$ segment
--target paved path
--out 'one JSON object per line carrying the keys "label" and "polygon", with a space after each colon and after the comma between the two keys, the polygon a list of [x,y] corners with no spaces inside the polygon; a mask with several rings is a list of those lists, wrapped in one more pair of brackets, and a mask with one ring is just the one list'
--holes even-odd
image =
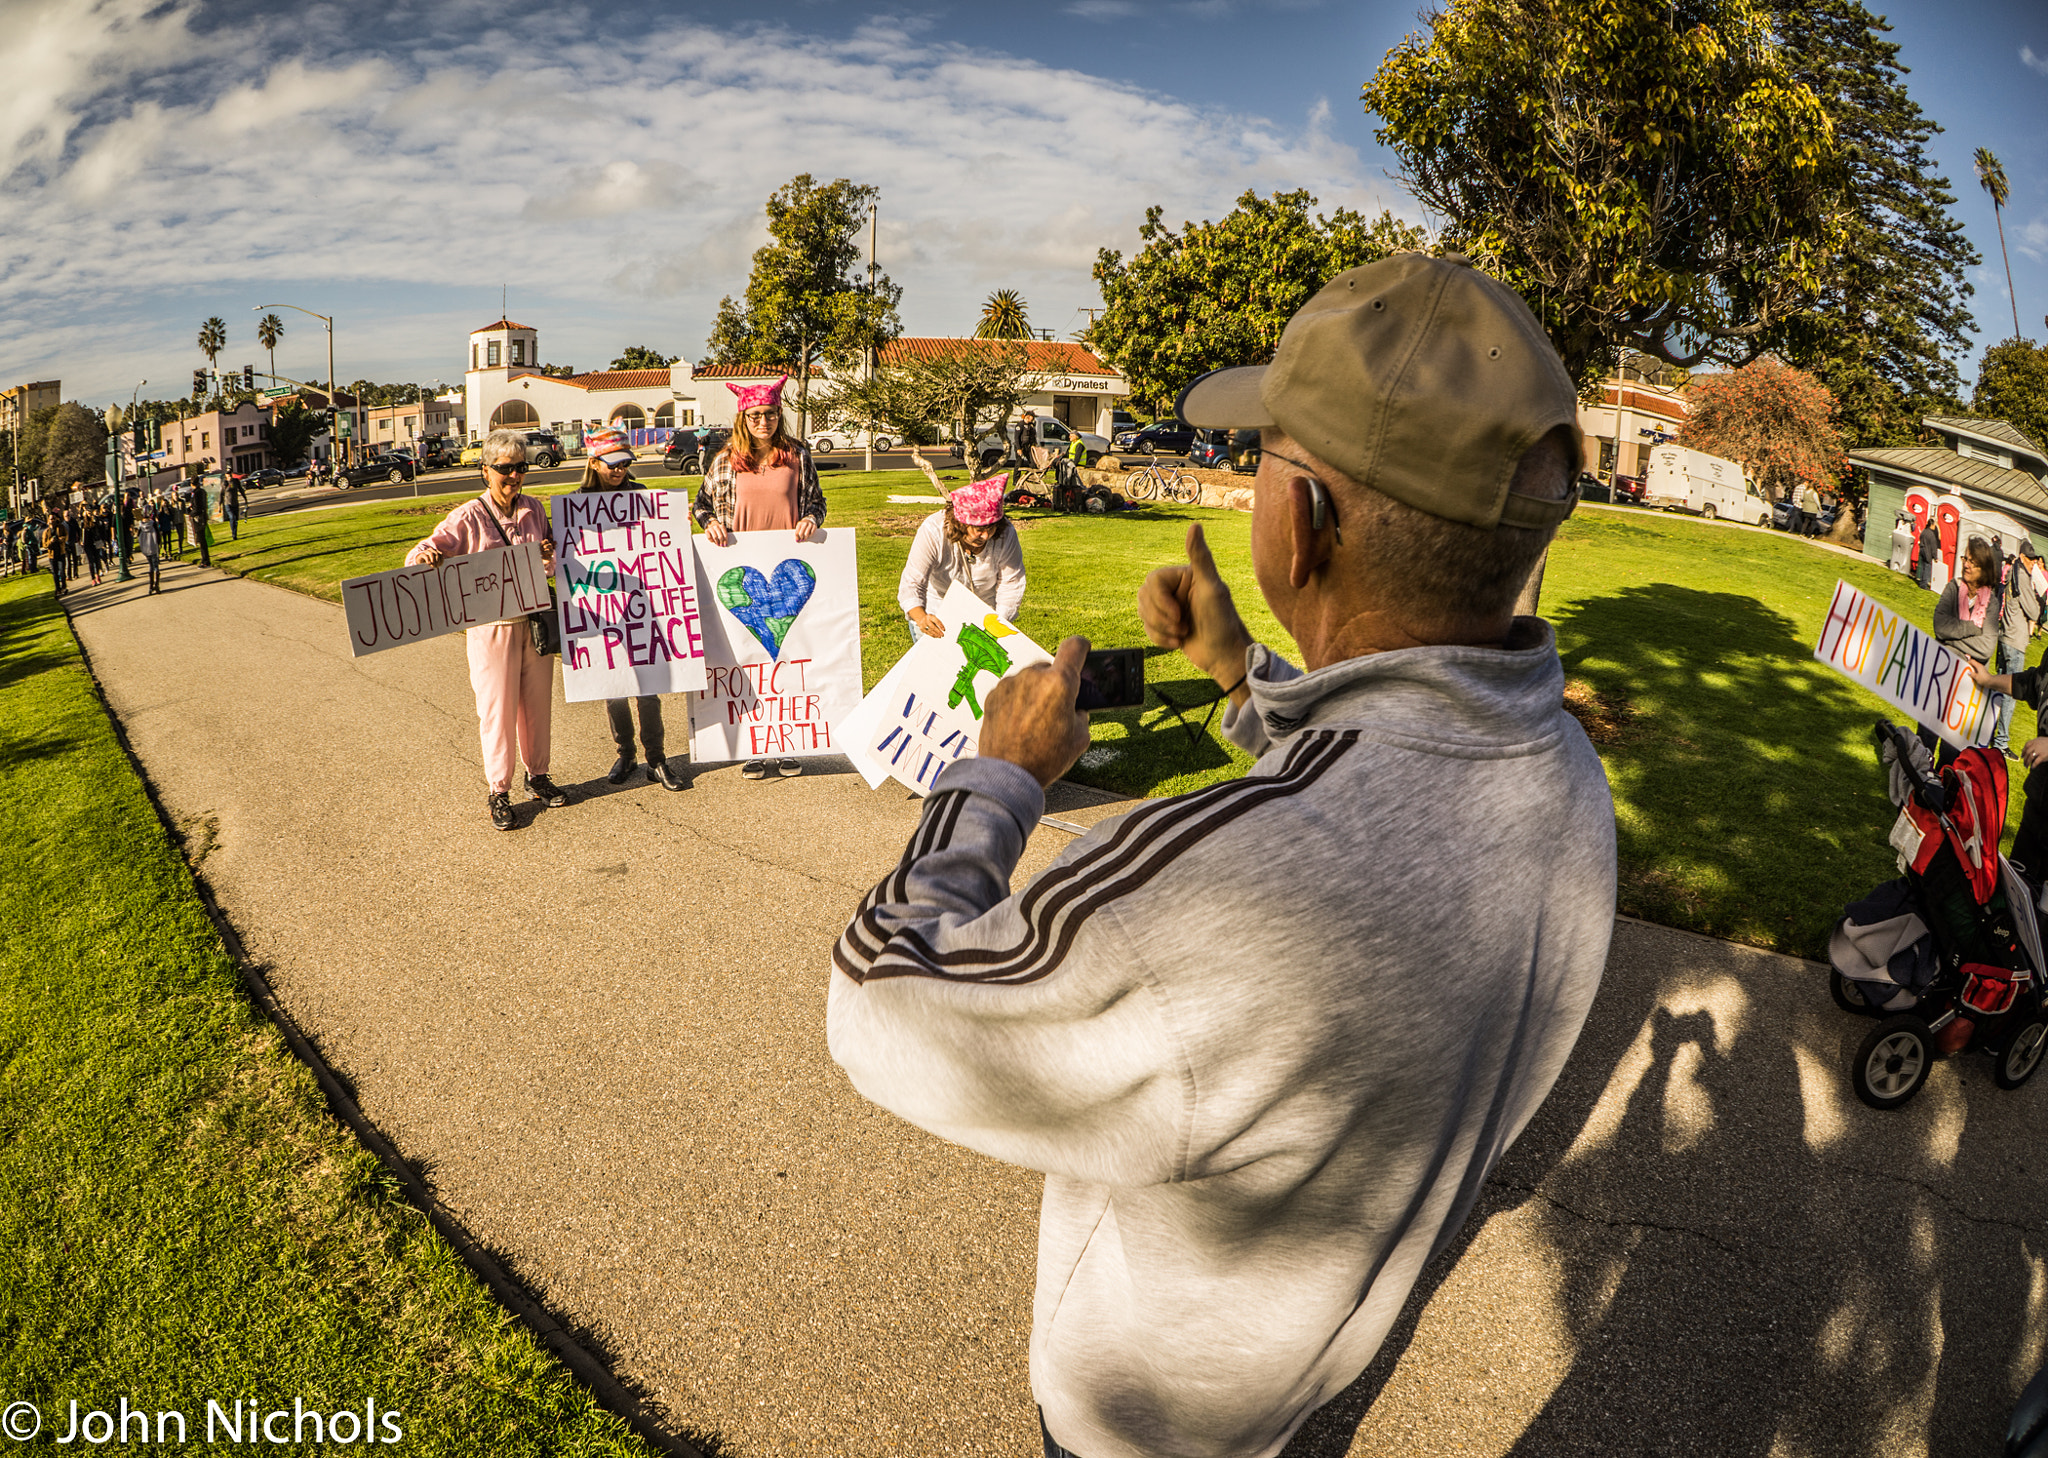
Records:
{"label": "paved path", "polygon": [[[853,1096],[822,1046],[828,947],[853,903],[901,852],[917,806],[844,772],[752,785],[722,768],[685,794],[601,782],[612,754],[597,705],[557,705],[555,775],[591,798],[500,835],[486,826],[474,717],[458,638],[352,661],[336,606],[175,564],[158,599],[113,584],[68,598],[95,673],[223,907],[291,1012],[451,1208],[680,1432],[719,1436],[730,1454],[1035,1454],[1025,1363],[1037,1181],[910,1129]],[[1908,1110],[1882,1117],[1853,1102],[1841,1068],[1863,1025],[1835,1011],[1811,965],[1625,921],[1589,1029],[1566,1075],[1373,1369],[1305,1430],[1293,1454],[1989,1454],[2048,1337],[2048,1161],[2038,1138],[2048,1084],[2002,1094],[1982,1064],[1944,1065]],[[1045,864],[1067,837],[1041,828],[1023,871]],[[1115,807],[1063,802],[1054,813],[1087,823]]]}

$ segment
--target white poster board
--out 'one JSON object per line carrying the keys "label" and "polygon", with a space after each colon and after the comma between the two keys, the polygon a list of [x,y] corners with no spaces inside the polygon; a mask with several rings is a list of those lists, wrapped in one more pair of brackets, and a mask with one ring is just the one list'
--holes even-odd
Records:
{"label": "white poster board", "polygon": [[1996,700],[1976,687],[1969,676],[1971,662],[1839,579],[1815,649],[1815,657],[1902,711],[1912,722],[1929,726],[1958,750],[1989,742],[1994,725]]}
{"label": "white poster board", "polygon": [[690,695],[693,760],[700,763],[821,756],[842,752],[837,725],[860,704],[862,679],[858,579],[853,528],[830,528],[798,543],[793,531],[737,533],[724,548],[696,536],[700,602],[704,605],[705,688]]}
{"label": "white poster board", "polygon": [[676,693],[703,688],[706,682],[703,631],[687,492],[662,490],[558,494],[550,500],[551,529],[556,545],[556,572],[565,701],[581,701]]}
{"label": "white poster board", "polygon": [[1050,661],[1050,655],[956,580],[931,612],[945,625],[944,637],[919,636],[906,654],[877,685],[842,728],[844,750],[872,788],[892,777],[924,796],[941,771],[956,759],[976,755],[984,697],[993,684],[1026,666]]}
{"label": "white poster board", "polygon": [[530,542],[442,559],[436,566],[418,565],[345,580],[340,583],[352,655],[358,657],[544,609],[550,606],[541,544]]}

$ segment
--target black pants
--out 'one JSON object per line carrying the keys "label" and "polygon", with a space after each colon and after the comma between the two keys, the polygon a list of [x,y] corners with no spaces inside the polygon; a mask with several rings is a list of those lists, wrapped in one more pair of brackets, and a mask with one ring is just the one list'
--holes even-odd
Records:
{"label": "black pants", "polygon": [[2048,873],[2048,763],[2027,773],[2022,813],[2009,859],[2037,888]]}
{"label": "black pants", "polygon": [[647,762],[651,765],[664,761],[664,732],[659,695],[649,695],[631,699],[623,698],[606,700],[606,708],[615,745],[622,756],[631,756],[634,747],[632,704],[639,705],[640,738]]}
{"label": "black pants", "polygon": [[160,591],[160,556],[156,553],[149,553],[146,558],[148,567],[148,588],[150,592]]}

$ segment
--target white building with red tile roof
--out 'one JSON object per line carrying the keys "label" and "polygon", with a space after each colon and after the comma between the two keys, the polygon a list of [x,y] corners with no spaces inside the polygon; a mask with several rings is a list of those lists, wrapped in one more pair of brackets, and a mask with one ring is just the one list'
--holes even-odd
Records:
{"label": "white building with red tile roof", "polygon": [[[504,318],[471,332],[465,384],[466,427],[472,441],[497,428],[553,430],[573,449],[585,430],[610,425],[632,432],[657,432],[698,423],[697,402],[687,360],[663,369],[586,372],[567,376],[542,373],[536,329]],[[657,436],[632,435],[635,444],[658,444]]]}

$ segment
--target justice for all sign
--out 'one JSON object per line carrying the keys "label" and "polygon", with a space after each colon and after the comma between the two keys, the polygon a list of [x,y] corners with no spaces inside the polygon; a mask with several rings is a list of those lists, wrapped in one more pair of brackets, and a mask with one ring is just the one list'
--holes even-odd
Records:
{"label": "justice for all sign", "polygon": [[920,634],[911,648],[872,691],[842,729],[844,751],[873,789],[892,777],[920,794],[928,794],[941,771],[955,760],[976,755],[984,696],[997,682],[1028,665],[1050,661],[1050,655],[956,581],[933,611],[945,628],[940,638]]}
{"label": "justice for all sign", "polygon": [[675,693],[704,688],[706,681],[705,643],[689,511],[690,495],[683,491],[632,490],[557,495],[549,503],[554,538],[565,701],[582,701]]}
{"label": "justice for all sign", "polygon": [[725,548],[700,535],[695,538],[702,593],[706,676],[702,691],[691,694],[692,758],[700,763],[830,755],[843,750],[837,725],[861,703],[862,674],[855,534],[851,528],[830,528],[798,543],[793,532],[758,531],[736,534]]}
{"label": "justice for all sign", "polygon": [[358,657],[548,608],[549,600],[544,560],[538,543],[525,543],[444,559],[435,566],[420,565],[344,580],[341,587],[352,654]]}
{"label": "justice for all sign", "polygon": [[1914,722],[1932,727],[1943,739],[1959,749],[1989,741],[1995,716],[1993,698],[1977,688],[1970,678],[1971,663],[1905,620],[1900,613],[1883,607],[1839,580],[1815,649],[1815,657],[1896,707]]}

